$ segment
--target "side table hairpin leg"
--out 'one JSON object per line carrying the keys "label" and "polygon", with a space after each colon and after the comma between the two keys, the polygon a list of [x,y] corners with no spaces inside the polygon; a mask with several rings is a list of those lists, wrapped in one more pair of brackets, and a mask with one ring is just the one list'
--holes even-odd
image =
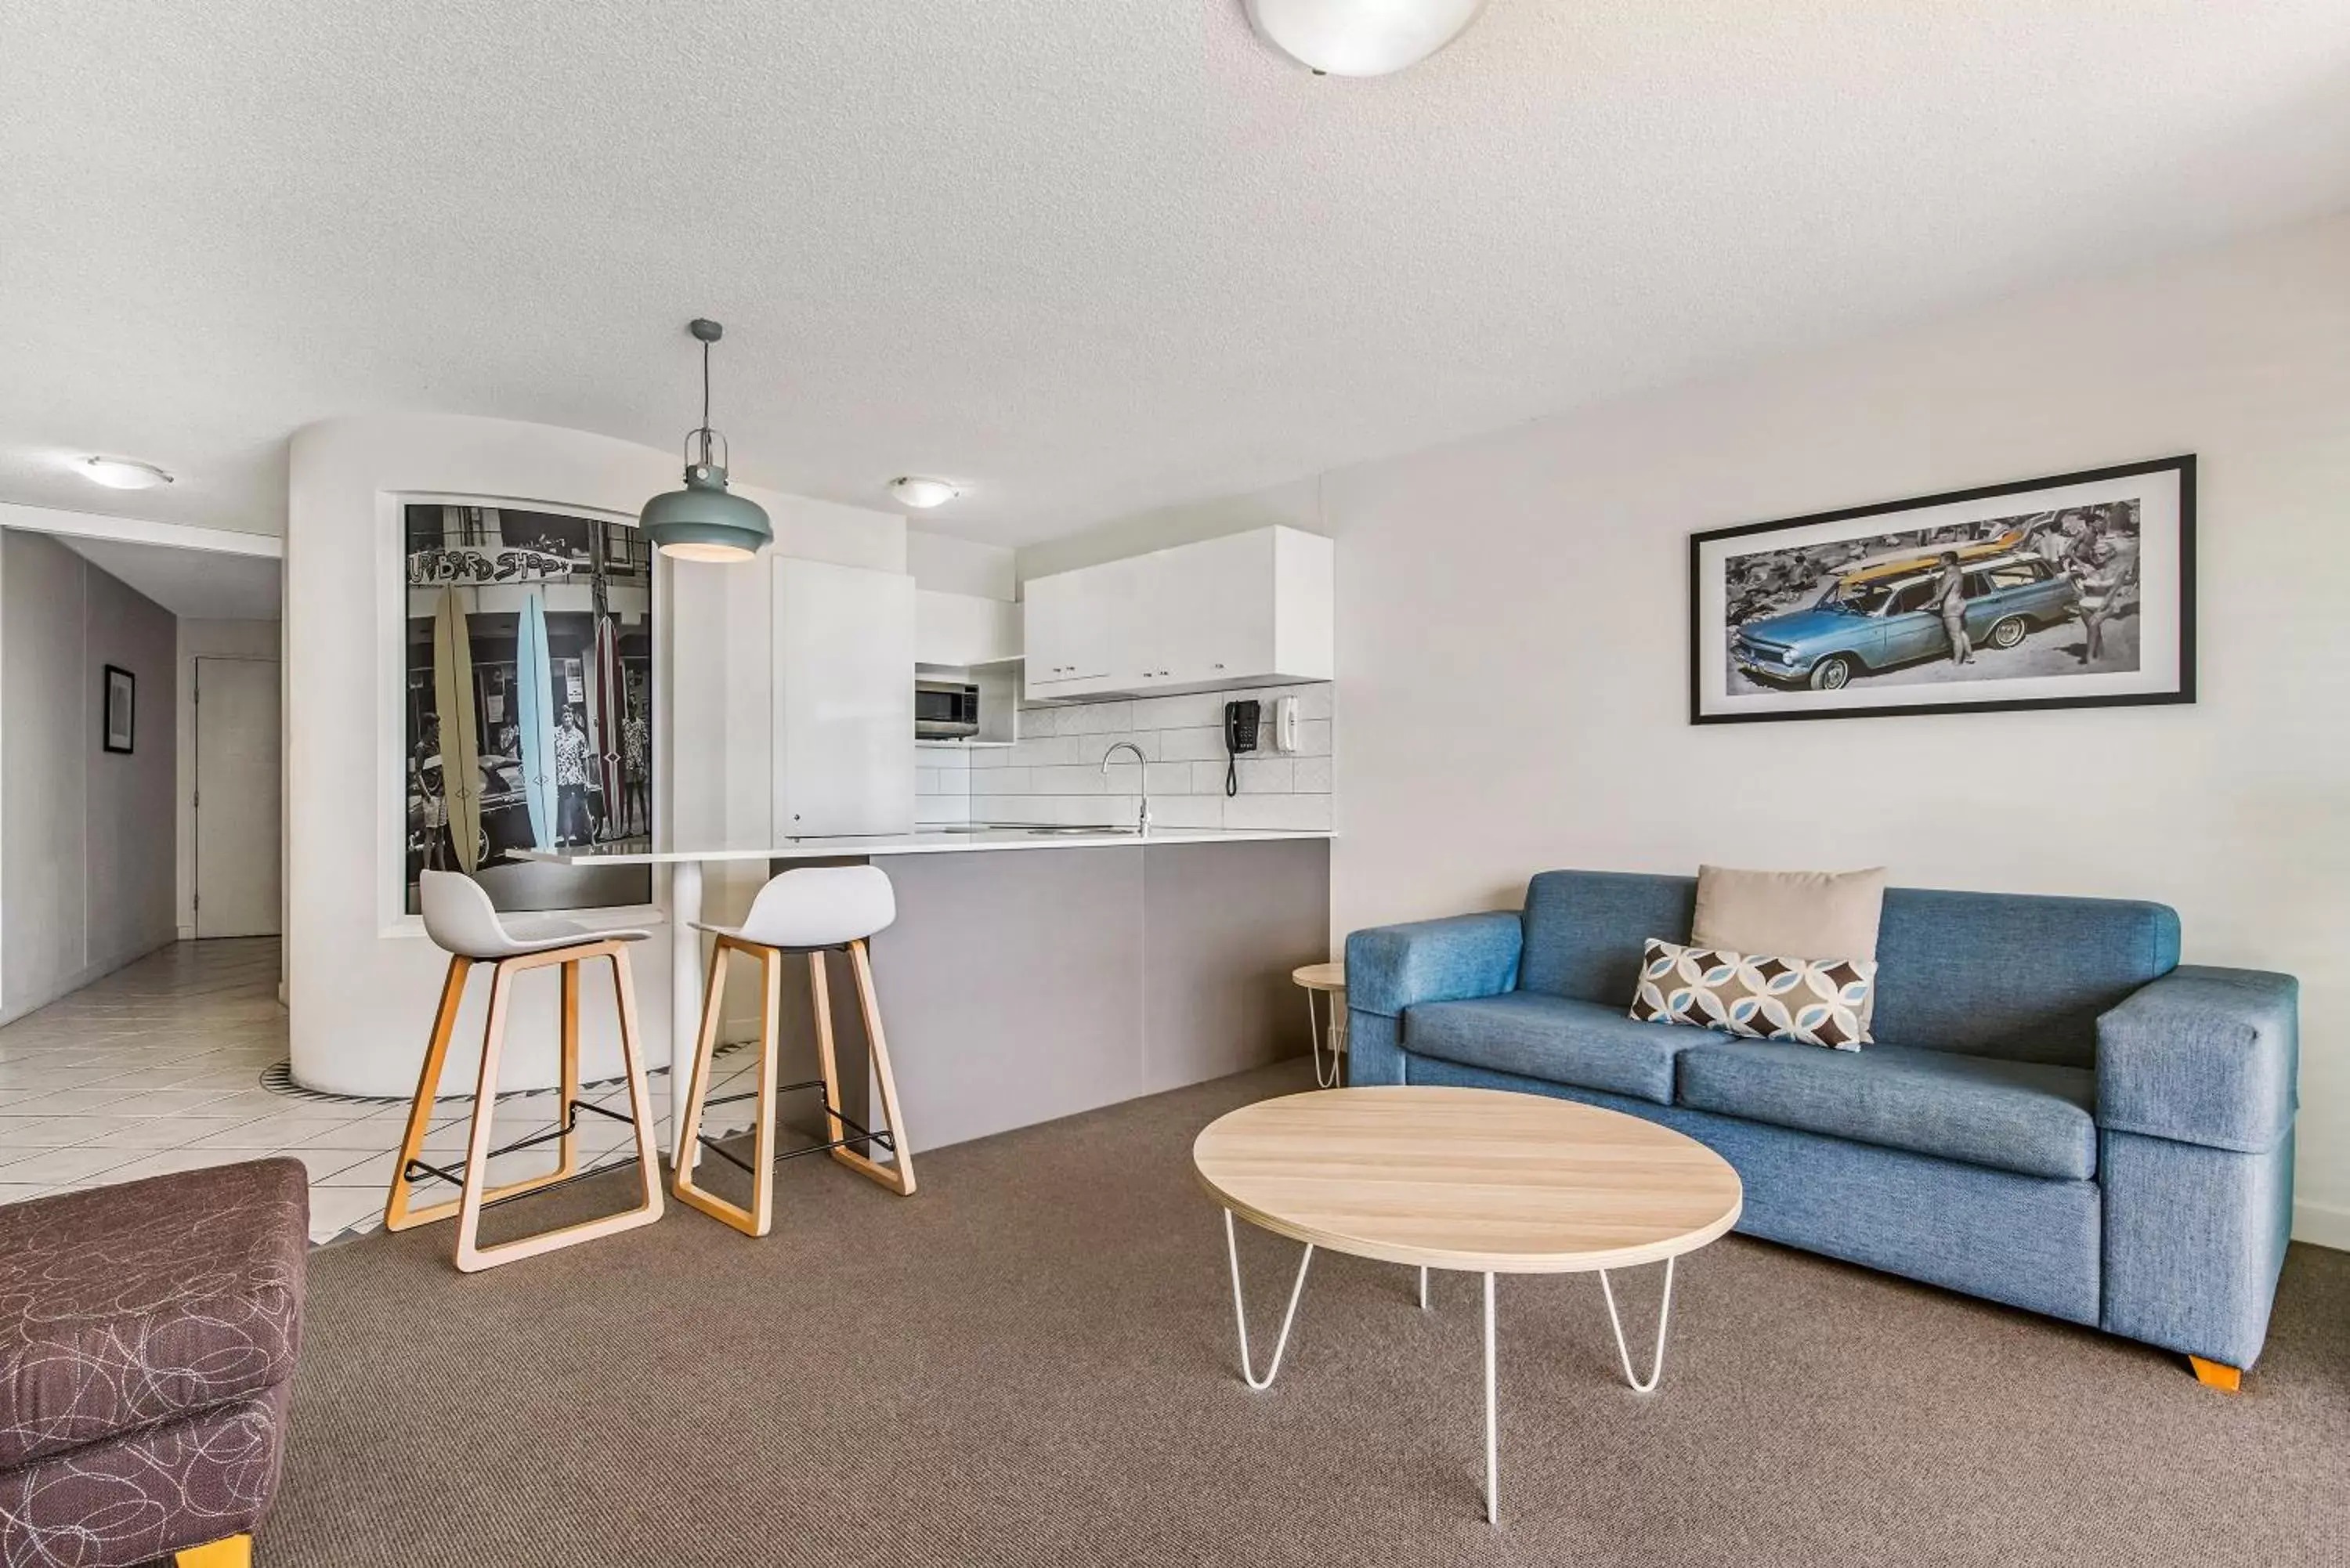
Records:
{"label": "side table hairpin leg", "polygon": [[1311,1242],[1305,1245],[1270,1363],[1261,1380],[1254,1373],[1251,1355],[1232,1212],[1223,1210],[1243,1379],[1249,1387],[1257,1391],[1270,1387],[1277,1376],[1315,1249]]}
{"label": "side table hairpin leg", "polygon": [[1668,1258],[1651,1371],[1644,1383],[1634,1373],[1607,1271],[1599,1272],[1619,1360],[1627,1384],[1637,1392],[1647,1394],[1654,1391],[1660,1379],[1664,1360],[1674,1272],[1675,1259]]}

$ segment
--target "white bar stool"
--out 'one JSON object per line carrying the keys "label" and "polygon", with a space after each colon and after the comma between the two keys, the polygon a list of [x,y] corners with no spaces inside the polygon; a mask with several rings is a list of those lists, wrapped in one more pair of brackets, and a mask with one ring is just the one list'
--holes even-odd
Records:
{"label": "white bar stool", "polygon": [[[502,922],[487,894],[474,880],[460,873],[425,870],[421,882],[421,914],[427,932],[452,958],[387,1202],[385,1229],[399,1231],[457,1216],[456,1267],[470,1273],[649,1224],[663,1212],[658,1157],[626,945],[649,936],[639,929],[588,929],[567,921],[544,921],[512,929]],[[479,1220],[485,1207],[577,1176],[577,1117],[582,1110],[633,1123],[643,1200],[630,1210],[486,1248],[478,1245]],[[561,1119],[556,1128],[495,1149],[490,1144],[511,982],[516,972],[553,965],[561,965]],[[493,965],[493,980],[466,1161],[461,1175],[421,1158],[453,1026],[470,970],[482,961]],[[581,1099],[578,1040],[579,964],[595,957],[610,960],[630,1107],[628,1118]],[[492,1189],[486,1167],[493,1157],[559,1138],[556,1169]],[[425,1177],[459,1185],[460,1198],[422,1208],[412,1208],[412,1182]]]}
{"label": "white bar stool", "polygon": [[[767,1235],[772,1226],[774,1174],[777,1158],[829,1151],[835,1159],[902,1195],[912,1195],[916,1184],[901,1122],[866,940],[895,920],[894,891],[885,873],[875,867],[800,867],[775,876],[762,888],[741,927],[702,926],[715,937],[691,1076],[681,1116],[672,1189],[679,1200],[753,1237]],[[764,992],[757,1089],[747,1095],[706,1099],[723,1009],[726,954],[738,950],[760,961]],[[878,1131],[858,1125],[842,1113],[826,960],[833,950],[847,950],[850,959],[887,1127]],[[821,1077],[778,1086],[781,960],[792,954],[807,955]],[[812,1087],[822,1091],[827,1141],[778,1155],[774,1145],[775,1095]],[[754,1158],[745,1163],[700,1130],[706,1106],[755,1098]],[[694,1166],[704,1149],[746,1170],[753,1178],[753,1201],[747,1210],[717,1197],[694,1183]],[[895,1161],[887,1167],[847,1147],[861,1141],[891,1152]]]}
{"label": "white bar stool", "polygon": [[[1344,961],[1333,961],[1301,966],[1293,971],[1293,981],[1306,992],[1315,1075],[1318,1087],[1334,1088],[1342,1085],[1347,1039],[1347,1008]],[[1330,1018],[1326,1025],[1315,1001],[1317,994],[1326,996]],[[1326,1043],[1330,1062],[1326,1075],[1323,1066],[1323,1050]]]}

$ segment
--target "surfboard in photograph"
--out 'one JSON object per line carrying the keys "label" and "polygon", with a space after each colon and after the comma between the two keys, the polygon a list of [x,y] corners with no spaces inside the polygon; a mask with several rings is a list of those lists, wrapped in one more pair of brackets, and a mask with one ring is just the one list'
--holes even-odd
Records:
{"label": "surfboard in photograph", "polygon": [[527,813],[535,847],[553,847],[556,825],[556,732],[554,699],[549,686],[552,672],[542,595],[533,592],[526,597],[518,621],[516,656],[516,717]]}
{"label": "surfboard in photograph", "polygon": [[622,777],[625,694],[621,680],[616,628],[611,618],[599,615],[596,620],[590,696],[591,742],[598,754],[603,801],[605,838],[624,836]]}
{"label": "surfboard in photograph", "polygon": [[455,587],[443,588],[436,608],[434,628],[434,696],[439,722],[439,753],[450,836],[458,865],[467,875],[478,870],[481,839],[481,790],[474,683],[468,619]]}

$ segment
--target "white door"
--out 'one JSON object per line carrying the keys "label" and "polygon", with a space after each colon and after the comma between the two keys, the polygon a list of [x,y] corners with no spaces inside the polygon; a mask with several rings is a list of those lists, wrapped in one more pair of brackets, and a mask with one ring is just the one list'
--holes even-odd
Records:
{"label": "white door", "polygon": [[199,939],[278,934],[281,916],[281,791],[279,666],[276,661],[202,657],[196,660],[196,752],[194,891],[195,934]]}

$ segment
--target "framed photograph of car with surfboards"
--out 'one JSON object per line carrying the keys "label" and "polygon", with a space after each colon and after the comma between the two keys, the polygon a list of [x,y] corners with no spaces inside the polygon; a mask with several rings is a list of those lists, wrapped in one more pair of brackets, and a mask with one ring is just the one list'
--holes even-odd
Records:
{"label": "framed photograph of car with surfboards", "polygon": [[618,908],[650,902],[650,875],[642,867],[567,867],[513,859],[513,848],[649,842],[652,816],[650,751],[653,639],[650,548],[630,520],[540,509],[412,501],[402,504],[406,643],[405,747],[407,909],[414,913],[423,868],[458,870],[479,880],[500,909],[530,910]]}
{"label": "framed photograph of car with surfboards", "polygon": [[2194,701],[2194,456],[2187,455],[1711,530],[1690,537],[1690,721],[1696,724]]}

